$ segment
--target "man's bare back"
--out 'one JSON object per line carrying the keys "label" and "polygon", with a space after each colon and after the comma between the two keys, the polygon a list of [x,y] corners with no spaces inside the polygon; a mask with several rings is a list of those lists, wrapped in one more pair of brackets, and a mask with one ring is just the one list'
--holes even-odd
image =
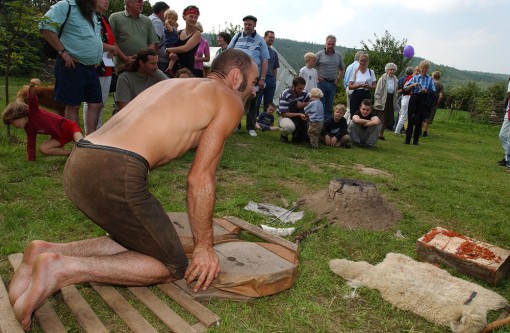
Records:
{"label": "man's bare back", "polygon": [[97,131],[86,137],[92,143],[125,149],[137,153],[145,158],[152,168],[165,164],[181,155],[187,151],[198,146],[202,138],[210,143],[208,149],[221,149],[224,139],[232,133],[243,114],[243,105],[239,94],[217,79],[209,78],[205,79],[175,79],[161,82],[148,89],[138,96]]}

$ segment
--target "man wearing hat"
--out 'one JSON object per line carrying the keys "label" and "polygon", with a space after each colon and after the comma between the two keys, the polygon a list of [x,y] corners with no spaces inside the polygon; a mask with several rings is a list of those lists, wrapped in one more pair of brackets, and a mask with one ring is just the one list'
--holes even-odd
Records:
{"label": "man wearing hat", "polygon": [[251,57],[257,65],[259,74],[257,96],[249,100],[245,106],[248,111],[246,119],[246,126],[250,136],[257,136],[255,129],[257,113],[256,103],[259,95],[265,86],[265,78],[268,68],[268,61],[270,57],[266,43],[263,37],[257,33],[255,29],[257,21],[257,18],[251,15],[243,17],[244,27],[244,31],[239,33],[234,36],[228,47],[241,50]]}

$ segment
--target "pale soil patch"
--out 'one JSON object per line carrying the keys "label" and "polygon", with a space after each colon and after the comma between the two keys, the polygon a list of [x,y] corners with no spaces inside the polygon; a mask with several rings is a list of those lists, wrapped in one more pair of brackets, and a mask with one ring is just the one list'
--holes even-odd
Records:
{"label": "pale soil patch", "polygon": [[358,196],[349,195],[348,193],[343,194],[335,199],[331,198],[329,189],[325,189],[314,193],[305,195],[301,198],[306,200],[303,207],[316,213],[317,217],[324,217],[329,221],[334,221],[341,226],[352,229],[385,230],[389,229],[396,225],[403,217],[402,213],[392,204],[379,195],[371,198],[365,198]]}
{"label": "pale soil patch", "polygon": [[363,165],[359,164],[355,164],[354,166],[356,169],[357,170],[364,174],[368,175],[377,176],[392,177],[392,173],[391,175],[389,172],[373,168],[367,167]]}

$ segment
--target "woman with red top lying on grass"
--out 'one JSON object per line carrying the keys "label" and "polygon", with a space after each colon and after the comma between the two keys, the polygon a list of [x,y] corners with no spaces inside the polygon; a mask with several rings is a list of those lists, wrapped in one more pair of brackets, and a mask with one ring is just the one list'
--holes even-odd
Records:
{"label": "woman with red top lying on grass", "polygon": [[35,92],[36,86],[40,84],[40,79],[32,79],[30,82],[27,101],[28,105],[18,101],[10,103],[5,109],[2,115],[3,122],[7,125],[11,125],[17,128],[24,128],[27,135],[27,159],[30,161],[36,161],[36,140],[37,134],[44,134],[52,136],[40,145],[39,149],[42,154],[49,155],[53,155],[68,156],[72,151],[66,150],[63,146],[72,141],[76,142],[83,138],[81,130],[78,124],[59,115],[39,108],[38,99]]}

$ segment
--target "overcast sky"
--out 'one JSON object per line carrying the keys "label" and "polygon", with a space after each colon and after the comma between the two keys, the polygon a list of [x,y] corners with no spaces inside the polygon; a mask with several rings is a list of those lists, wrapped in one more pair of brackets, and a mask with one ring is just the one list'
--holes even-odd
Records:
{"label": "overcast sky", "polygon": [[[241,24],[244,16],[250,14],[258,18],[257,29],[262,35],[265,30],[274,30],[276,35],[275,48],[278,49],[278,37],[323,44],[327,35],[332,34],[337,35],[337,45],[360,48],[360,41],[375,40],[374,35],[382,36],[386,30],[399,41],[405,38],[415,48],[415,55],[440,64],[460,69],[505,74],[510,74],[510,38],[508,24],[510,20],[510,0],[432,0],[420,1],[398,0],[271,0],[244,1],[224,0],[217,1],[205,0],[184,1],[180,0],[165,0],[169,6],[180,14],[187,5],[193,4],[199,7],[201,14],[199,19],[207,32],[225,27],[225,23]],[[153,4],[158,0],[149,0]],[[180,17],[180,23],[184,24]]]}

